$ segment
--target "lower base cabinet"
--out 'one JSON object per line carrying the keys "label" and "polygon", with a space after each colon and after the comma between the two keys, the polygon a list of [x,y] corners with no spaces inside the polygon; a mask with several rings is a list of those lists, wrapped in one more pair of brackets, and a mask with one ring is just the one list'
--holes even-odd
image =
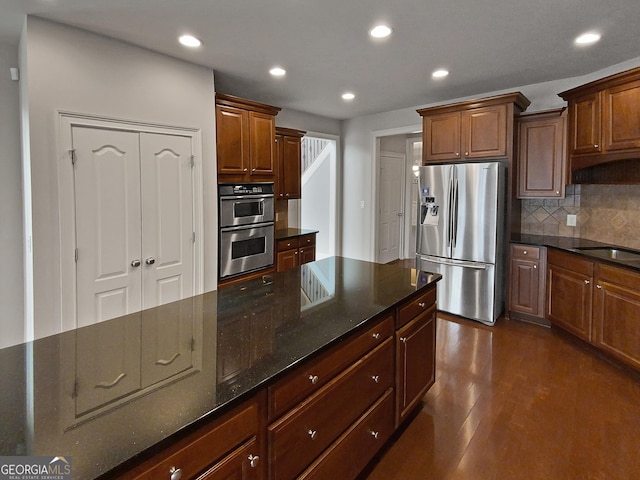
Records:
{"label": "lower base cabinet", "polygon": [[555,325],[564,329],[588,342],[597,348],[636,370],[640,370],[640,274],[634,271],[600,262],[587,260],[577,255],[549,248],[547,277],[548,319]]}
{"label": "lower base cabinet", "polygon": [[436,285],[423,292],[416,294],[351,336],[312,359],[303,363],[234,409],[132,468],[117,478],[141,480],[232,480],[355,479],[382,448],[399,426],[420,403],[424,394],[435,381]]}

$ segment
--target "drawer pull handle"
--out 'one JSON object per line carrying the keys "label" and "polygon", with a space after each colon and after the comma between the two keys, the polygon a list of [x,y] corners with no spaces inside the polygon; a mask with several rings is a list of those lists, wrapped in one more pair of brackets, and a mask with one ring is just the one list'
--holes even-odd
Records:
{"label": "drawer pull handle", "polygon": [[254,468],[258,466],[260,458],[258,455],[249,454],[248,458],[250,466],[250,467]]}
{"label": "drawer pull handle", "polygon": [[309,377],[308,378],[311,383],[311,384],[316,385],[319,379],[320,378],[316,375],[309,375]]}
{"label": "drawer pull handle", "polygon": [[529,254],[528,253],[527,250],[524,250],[523,253],[525,255]]}
{"label": "drawer pull handle", "polygon": [[371,435],[374,439],[378,439],[379,437],[379,432],[375,431],[370,431]]}
{"label": "drawer pull handle", "polygon": [[374,333],[373,332],[372,337],[376,340],[380,339],[380,333]]}
{"label": "drawer pull handle", "polygon": [[169,471],[170,475],[170,480],[180,480],[182,477],[182,472],[180,468],[176,468],[175,466],[172,466]]}
{"label": "drawer pull handle", "polygon": [[533,269],[537,269],[537,265],[535,265],[534,264]]}
{"label": "drawer pull handle", "polygon": [[317,435],[317,431],[315,430],[308,430],[308,434],[311,439],[313,440],[315,439]]}
{"label": "drawer pull handle", "polygon": [[426,307],[426,303],[422,302],[419,302],[418,305],[419,307],[424,309]]}
{"label": "drawer pull handle", "polygon": [[371,377],[372,379],[375,383],[379,383],[380,377],[378,375],[374,375]]}

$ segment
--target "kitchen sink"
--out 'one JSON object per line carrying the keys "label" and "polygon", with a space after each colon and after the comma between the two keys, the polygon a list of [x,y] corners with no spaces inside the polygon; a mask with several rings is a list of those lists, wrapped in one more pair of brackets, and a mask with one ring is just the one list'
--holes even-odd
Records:
{"label": "kitchen sink", "polygon": [[631,263],[640,262],[640,253],[609,247],[579,247],[575,249],[579,250],[588,255],[595,256],[601,258],[620,261],[621,262],[627,262]]}

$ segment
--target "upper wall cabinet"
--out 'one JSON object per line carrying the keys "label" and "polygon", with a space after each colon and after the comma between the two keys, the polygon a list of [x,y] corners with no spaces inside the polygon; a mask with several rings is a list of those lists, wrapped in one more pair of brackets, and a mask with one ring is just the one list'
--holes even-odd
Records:
{"label": "upper wall cabinet", "polygon": [[517,120],[517,146],[518,198],[564,198],[566,161],[565,123],[566,109],[561,109],[520,116]]}
{"label": "upper wall cabinet", "polygon": [[217,167],[219,176],[222,176],[224,181],[267,181],[272,180],[275,172],[276,152],[275,139],[275,117],[281,108],[223,94],[216,94]]}
{"label": "upper wall cabinet", "polygon": [[275,192],[276,198],[288,200],[301,198],[301,148],[302,138],[306,132],[294,129],[280,127],[276,127],[277,173],[275,177]]}
{"label": "upper wall cabinet", "polygon": [[476,160],[490,158],[511,157],[514,115],[526,109],[530,102],[520,92],[455,104],[421,109],[417,111],[423,118],[423,163],[446,161]]}
{"label": "upper wall cabinet", "polygon": [[640,158],[640,67],[598,80],[558,94],[568,102],[568,149],[572,174],[579,170],[611,162]]}

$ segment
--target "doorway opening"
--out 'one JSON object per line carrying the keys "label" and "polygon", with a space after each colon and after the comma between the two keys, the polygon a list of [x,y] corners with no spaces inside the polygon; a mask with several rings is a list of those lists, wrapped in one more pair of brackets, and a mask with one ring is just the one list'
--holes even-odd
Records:
{"label": "doorway opening", "polygon": [[338,177],[337,173],[338,157],[338,136],[309,133],[302,138],[302,160],[301,199],[288,202],[290,224],[296,222],[295,226],[302,229],[317,230],[316,241],[316,259],[321,259],[339,254],[338,207],[340,200],[338,193]]}
{"label": "doorway opening", "polygon": [[415,260],[417,213],[417,181],[416,172],[422,161],[422,136],[418,126],[378,132],[374,132],[375,172],[373,180],[376,204],[373,229],[374,245],[373,257],[376,262],[383,263],[406,259]]}

